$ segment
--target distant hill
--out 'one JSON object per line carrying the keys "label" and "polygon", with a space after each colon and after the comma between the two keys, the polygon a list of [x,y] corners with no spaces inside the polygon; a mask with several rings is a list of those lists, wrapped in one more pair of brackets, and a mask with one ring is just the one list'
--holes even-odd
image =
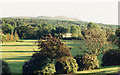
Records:
{"label": "distant hill", "polygon": [[62,16],[51,17],[47,16],[38,16],[37,18],[41,19],[54,20],[61,20],[74,21],[80,21],[78,19],[74,18],[70,18]]}

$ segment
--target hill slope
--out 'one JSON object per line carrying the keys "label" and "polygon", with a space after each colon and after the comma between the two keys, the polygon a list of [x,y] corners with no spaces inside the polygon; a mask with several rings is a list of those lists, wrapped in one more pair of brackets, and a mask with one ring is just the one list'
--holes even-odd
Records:
{"label": "hill slope", "polygon": [[74,18],[70,18],[62,16],[51,17],[47,16],[38,16],[37,18],[41,19],[54,20],[62,20],[75,21],[80,21],[78,19]]}

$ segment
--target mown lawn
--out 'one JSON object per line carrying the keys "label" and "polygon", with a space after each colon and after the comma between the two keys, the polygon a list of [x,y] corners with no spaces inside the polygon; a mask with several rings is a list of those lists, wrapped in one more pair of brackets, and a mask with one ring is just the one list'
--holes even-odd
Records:
{"label": "mown lawn", "polygon": [[[38,48],[35,44],[35,42],[38,40],[20,40],[20,42],[12,42],[2,43],[2,59],[6,61],[7,62],[8,62],[10,68],[12,73],[22,73],[22,67],[25,61],[29,60],[34,52],[35,49],[37,51],[38,49],[36,48]],[[76,56],[78,54],[82,54],[81,50],[79,49],[79,45],[81,45],[78,40],[68,40],[66,43],[65,40],[62,41],[72,48],[72,51],[71,52],[73,56]],[[84,73],[94,72],[94,70],[90,71],[86,71],[88,72],[84,71],[86,72],[82,71],[75,73],[77,74],[85,72]],[[101,61],[102,55],[98,57],[98,58],[101,64]],[[114,70],[119,71],[115,68],[117,67],[113,67],[113,69],[116,69]],[[101,71],[95,71],[98,72],[103,72]],[[114,46],[112,47],[116,48],[116,46]],[[109,67],[107,68],[112,68],[110,67]],[[108,72],[110,71],[108,70],[107,70]]]}
{"label": "mown lawn", "polygon": [[12,42],[2,43],[2,59],[6,61],[7,62],[8,62],[10,69],[12,73],[22,73],[22,67],[25,61],[29,60],[34,52],[34,50],[38,50],[37,47],[38,46],[33,45],[36,43],[34,42],[38,40],[19,40],[23,42]]}

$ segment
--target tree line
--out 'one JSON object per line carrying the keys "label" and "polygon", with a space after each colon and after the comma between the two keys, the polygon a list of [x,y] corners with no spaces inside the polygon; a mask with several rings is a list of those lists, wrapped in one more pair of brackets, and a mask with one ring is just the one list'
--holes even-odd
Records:
{"label": "tree line", "polygon": [[48,34],[52,34],[52,36],[56,36],[54,35],[57,34],[63,33],[61,34],[68,33],[72,33],[73,38],[74,37],[79,36],[81,37],[81,34],[84,35],[84,31],[88,28],[88,30],[91,24],[91,28],[95,28],[93,27],[100,29],[112,32],[116,32],[115,31],[117,27],[117,26],[108,25],[100,24],[101,23],[94,25],[96,23],[92,23],[81,21],[69,21],[53,20],[38,19],[30,18],[2,18],[2,32],[4,35],[9,34],[11,35],[13,31],[14,34],[16,32],[19,38],[22,39],[38,39],[43,37],[41,36],[46,36]]}

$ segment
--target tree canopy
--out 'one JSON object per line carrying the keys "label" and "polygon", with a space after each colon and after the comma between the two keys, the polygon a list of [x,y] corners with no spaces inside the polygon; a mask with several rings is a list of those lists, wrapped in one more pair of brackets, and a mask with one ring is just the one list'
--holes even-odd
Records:
{"label": "tree canopy", "polygon": [[91,23],[88,23],[87,27],[88,31],[90,29],[101,29],[101,28],[98,24],[90,22]]}

